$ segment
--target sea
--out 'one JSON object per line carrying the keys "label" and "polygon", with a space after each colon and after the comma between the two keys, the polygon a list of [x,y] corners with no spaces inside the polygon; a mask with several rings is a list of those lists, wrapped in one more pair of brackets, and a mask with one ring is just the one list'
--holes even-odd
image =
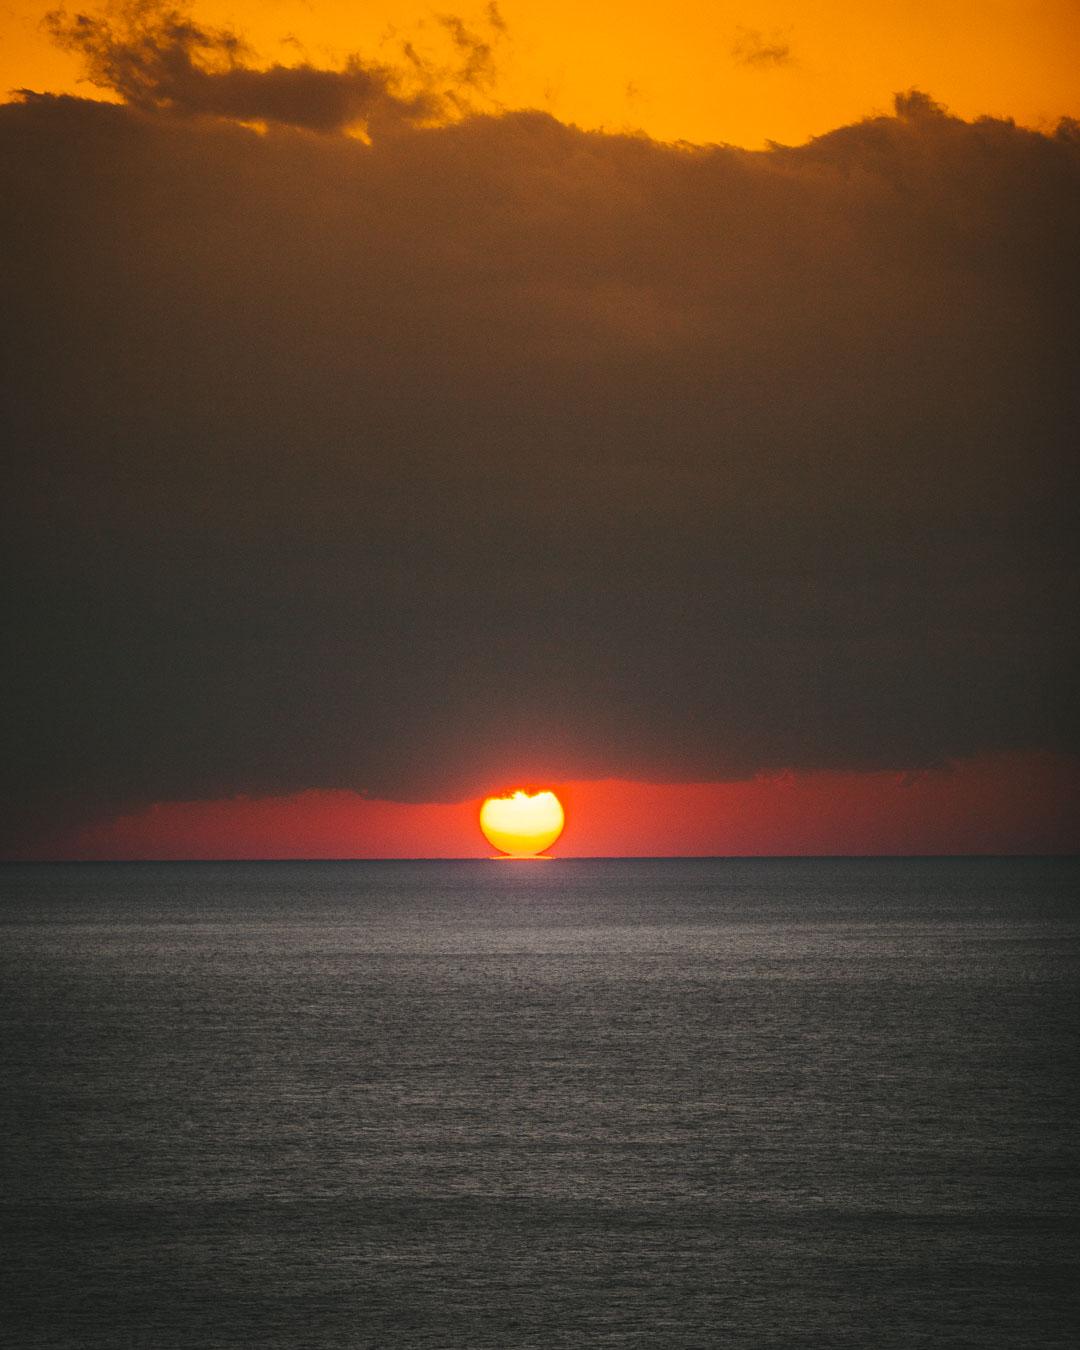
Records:
{"label": "sea", "polygon": [[1080,1345],[1078,1046],[1080,1012],[1080,861],[1073,859],[571,859],[545,861],[43,864],[0,867],[0,1213],[4,1250],[0,1341],[6,1347],[212,1348],[465,1347],[859,1347],[1069,1348]]}

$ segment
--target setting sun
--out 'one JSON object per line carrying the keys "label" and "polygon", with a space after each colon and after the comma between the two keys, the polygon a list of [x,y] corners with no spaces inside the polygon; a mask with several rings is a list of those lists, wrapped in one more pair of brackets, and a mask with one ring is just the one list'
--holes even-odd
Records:
{"label": "setting sun", "polygon": [[542,791],[531,795],[519,789],[506,797],[489,797],[483,802],[479,817],[480,828],[490,844],[504,855],[520,858],[537,856],[557,840],[564,828],[565,818],[562,804],[552,791]]}

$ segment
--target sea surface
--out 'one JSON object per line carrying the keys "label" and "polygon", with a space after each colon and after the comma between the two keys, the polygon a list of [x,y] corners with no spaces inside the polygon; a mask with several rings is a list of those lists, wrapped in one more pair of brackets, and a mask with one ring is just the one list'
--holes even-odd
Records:
{"label": "sea surface", "polygon": [[0,869],[0,1218],[5,1242],[0,1340],[7,1347],[714,1347],[1039,1347],[1080,1345],[1078,1051],[1080,960],[1080,863],[1074,860],[768,860],[9,865]]}

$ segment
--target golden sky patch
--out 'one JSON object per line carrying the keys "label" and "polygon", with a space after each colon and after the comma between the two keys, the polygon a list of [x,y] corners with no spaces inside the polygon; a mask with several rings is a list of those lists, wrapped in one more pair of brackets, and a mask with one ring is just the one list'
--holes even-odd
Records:
{"label": "golden sky patch", "polygon": [[[450,55],[451,39],[437,17],[453,11],[492,46],[497,79],[479,99],[480,106],[538,107],[584,127],[644,131],[658,139],[760,146],[770,140],[793,144],[864,116],[889,110],[893,92],[918,86],[965,119],[984,114],[1012,117],[1022,124],[1048,129],[1063,115],[1080,116],[1080,6],[1073,0],[941,0],[931,6],[837,0],[813,8],[787,0],[751,4],[674,0],[664,7],[621,0],[593,0],[587,7],[568,0],[500,0],[503,33],[483,5],[429,9],[413,0],[386,0],[361,7],[347,0],[199,0],[192,11],[204,25],[233,27],[247,38],[260,61],[340,67],[351,53],[397,63],[406,42],[435,57]],[[42,4],[12,0],[0,8],[0,88],[104,95],[81,81],[78,56],[57,49],[41,26]]]}

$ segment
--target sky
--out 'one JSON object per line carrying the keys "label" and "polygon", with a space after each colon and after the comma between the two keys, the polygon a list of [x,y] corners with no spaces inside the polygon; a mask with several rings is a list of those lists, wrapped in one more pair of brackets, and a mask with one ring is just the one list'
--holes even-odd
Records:
{"label": "sky", "polygon": [[[889,112],[895,92],[917,86],[963,117],[1011,117],[1024,125],[1051,131],[1062,116],[1080,117],[1080,8],[1074,0],[942,0],[931,5],[889,0],[869,6],[857,0],[827,0],[811,7],[793,0],[671,0],[662,6],[625,0],[594,0],[586,6],[566,0],[498,0],[497,6],[426,6],[413,0],[356,4],[349,0],[201,0],[191,12],[208,28],[228,29],[246,39],[254,65],[308,63],[317,68],[341,70],[352,56],[401,67],[405,44],[436,66],[454,68],[453,30],[445,20],[456,19],[492,51],[479,91],[485,110],[535,108],[586,129],[644,133],[661,140],[763,148],[769,140],[793,145],[867,116]],[[0,90],[27,88],[102,97],[106,90],[85,84],[86,69],[78,54],[55,43],[42,19],[49,6],[28,0],[0,3]]]}
{"label": "sky", "polygon": [[484,856],[474,814],[480,797],[520,785],[562,789],[568,853],[1065,852],[1077,846],[1075,457],[1080,146],[1076,5],[884,6],[869,21],[856,6],[681,6],[656,11],[505,4],[466,12],[316,4],[52,11],[5,5],[0,117],[0,297],[6,438],[4,857]]}

